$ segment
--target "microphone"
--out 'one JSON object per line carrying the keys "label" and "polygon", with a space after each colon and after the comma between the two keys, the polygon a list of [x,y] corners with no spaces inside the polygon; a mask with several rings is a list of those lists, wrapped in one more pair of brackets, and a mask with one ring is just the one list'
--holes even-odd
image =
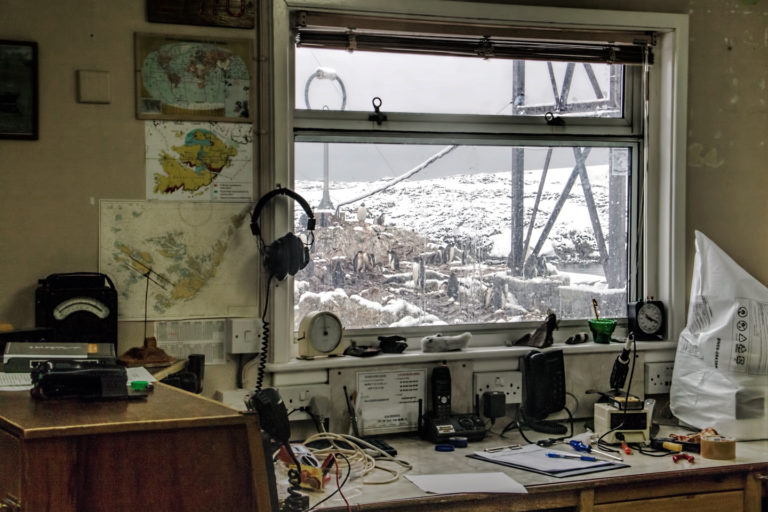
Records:
{"label": "microphone", "polygon": [[628,372],[630,357],[632,340],[632,336],[627,336],[625,346],[620,354],[614,363],[610,377],[610,385],[611,389],[620,389],[624,386]]}

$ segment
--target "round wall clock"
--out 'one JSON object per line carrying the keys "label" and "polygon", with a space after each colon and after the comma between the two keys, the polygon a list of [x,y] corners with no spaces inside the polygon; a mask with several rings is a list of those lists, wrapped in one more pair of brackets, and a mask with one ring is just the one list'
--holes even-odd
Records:
{"label": "round wall clock", "polygon": [[316,311],[308,314],[301,320],[297,335],[297,340],[299,344],[299,358],[306,359],[312,359],[318,356],[337,356],[342,354],[345,348],[343,340],[343,327],[339,318],[333,313],[326,311]]}

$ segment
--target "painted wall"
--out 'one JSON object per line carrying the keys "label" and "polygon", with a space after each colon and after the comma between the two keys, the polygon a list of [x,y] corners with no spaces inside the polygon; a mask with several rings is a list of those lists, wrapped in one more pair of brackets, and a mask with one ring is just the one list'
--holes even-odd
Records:
{"label": "painted wall", "polygon": [[[133,32],[243,37],[245,30],[146,23],[143,0],[0,0],[0,39],[36,41],[39,45],[40,75],[40,139],[36,141],[0,140],[0,322],[31,328],[34,322],[34,290],[38,280],[54,272],[97,271],[99,198],[144,198],[144,122],[134,119]],[[702,230],[759,280],[768,283],[768,200],[768,87],[768,0],[540,0],[520,3],[534,5],[689,13],[691,37],[687,187],[687,250],[688,286],[693,258],[693,229]],[[104,105],[76,103],[76,70],[108,70],[111,84],[111,103]],[[234,386],[234,363],[224,367],[206,368],[206,392]],[[144,336],[141,323],[120,324],[120,350],[141,344]]]}

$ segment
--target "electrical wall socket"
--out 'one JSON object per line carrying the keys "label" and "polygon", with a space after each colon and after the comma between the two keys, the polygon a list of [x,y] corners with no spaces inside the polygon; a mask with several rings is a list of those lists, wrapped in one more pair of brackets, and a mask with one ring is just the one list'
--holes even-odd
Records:
{"label": "electrical wall socket", "polygon": [[510,404],[517,404],[521,403],[522,397],[522,373],[519,371],[492,371],[488,372],[477,372],[473,374],[473,384],[474,394],[480,396],[487,391],[502,391],[505,395],[505,403]]}
{"label": "electrical wall socket", "polygon": [[[284,403],[289,414],[293,409],[307,408],[316,416],[322,418],[329,416],[330,410],[330,386],[327,384],[312,384],[310,385],[302,385],[284,386],[277,388],[278,392]],[[311,417],[306,413],[301,411],[297,411],[288,416],[292,420],[310,419]]]}
{"label": "electrical wall socket", "polygon": [[668,393],[670,389],[672,378],[674,362],[645,362],[645,394],[650,395]]}

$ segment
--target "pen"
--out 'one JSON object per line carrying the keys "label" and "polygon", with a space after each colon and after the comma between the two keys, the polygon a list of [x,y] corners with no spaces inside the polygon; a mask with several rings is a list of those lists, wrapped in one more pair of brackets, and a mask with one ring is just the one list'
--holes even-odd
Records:
{"label": "pen", "polygon": [[545,454],[549,457],[554,458],[574,459],[593,462],[595,462],[599,460],[593,456],[587,455],[567,454],[563,454],[551,452],[547,452],[549,453]]}
{"label": "pen", "polygon": [[490,453],[501,451],[508,449],[512,450],[521,449],[521,445],[517,444],[514,444],[510,445],[502,446],[490,448],[485,448],[484,451]]}
{"label": "pen", "polygon": [[593,448],[591,451],[593,453],[619,461],[623,462],[624,459],[622,457],[610,454]]}

